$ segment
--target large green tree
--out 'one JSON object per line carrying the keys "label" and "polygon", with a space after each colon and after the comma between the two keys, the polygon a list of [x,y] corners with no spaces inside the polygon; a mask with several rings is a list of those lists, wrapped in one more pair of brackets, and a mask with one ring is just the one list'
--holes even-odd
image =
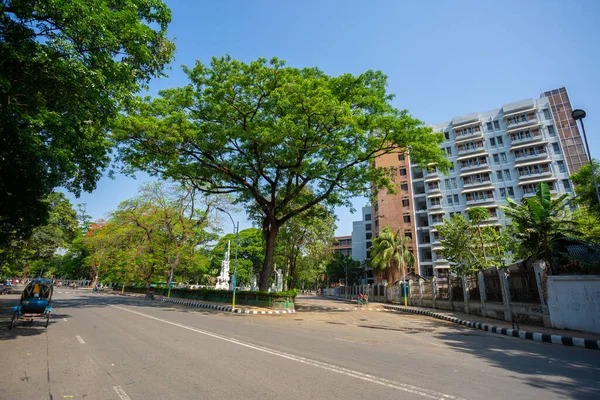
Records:
{"label": "large green tree", "polygon": [[115,1],[93,0],[48,1],[29,0],[0,0],[0,177],[0,246],[12,237],[26,238],[34,227],[42,225],[48,217],[49,208],[44,199],[55,187],[62,186],[78,195],[81,190],[92,191],[109,161],[109,131],[124,102],[141,89],[150,78],[160,75],[164,67],[172,58],[174,46],[166,37],[166,30],[171,18],[170,11],[161,0],[127,0]]}
{"label": "large green tree", "polygon": [[[570,178],[575,185],[575,190],[576,196],[574,200],[576,205],[577,204],[587,208],[591,214],[596,214],[600,219],[600,205],[594,183],[593,176],[591,170],[590,164],[585,164],[575,173]],[[593,161],[595,178],[597,183],[600,185],[600,163],[594,159]]]}
{"label": "large green tree", "polygon": [[275,58],[268,62],[263,58],[246,64],[226,56],[212,59],[210,67],[199,62],[192,68],[184,68],[191,82],[184,87],[161,91],[158,99],[141,99],[129,109],[116,133],[122,144],[122,159],[134,170],[142,170],[187,182],[206,192],[231,194],[240,205],[259,212],[266,248],[260,282],[260,290],[266,290],[272,273],[276,240],[280,229],[287,221],[319,204],[329,207],[349,204],[352,196],[369,194],[371,189],[387,187],[393,191],[390,171],[372,168],[370,164],[377,156],[406,148],[415,163],[437,162],[443,169],[448,163],[439,145],[444,138],[404,111],[400,111],[391,105],[392,96],[386,92],[387,78],[382,72],[368,71],[359,75],[344,74],[333,78],[317,68],[286,68],[284,62]]}
{"label": "large green tree", "polygon": [[540,182],[537,187],[536,197],[525,197],[520,204],[509,198],[505,199],[509,205],[501,207],[506,215],[511,221],[508,227],[512,237],[515,241],[516,254],[521,258],[532,256],[534,260],[542,260],[551,261],[555,252],[554,245],[557,240],[565,236],[575,236],[579,235],[576,223],[572,217],[568,205],[570,194],[564,194],[556,198],[552,198],[547,182]]}
{"label": "large green tree", "polygon": [[[251,283],[251,276],[261,271],[262,260],[264,259],[264,241],[260,230],[255,227],[239,231],[238,244],[238,249],[237,286],[243,283],[247,285]],[[236,246],[236,234],[228,234],[221,237],[216,245],[211,252],[211,264],[213,275],[217,275],[220,270],[222,261],[229,242],[230,244],[230,273],[233,274],[234,269]]]}

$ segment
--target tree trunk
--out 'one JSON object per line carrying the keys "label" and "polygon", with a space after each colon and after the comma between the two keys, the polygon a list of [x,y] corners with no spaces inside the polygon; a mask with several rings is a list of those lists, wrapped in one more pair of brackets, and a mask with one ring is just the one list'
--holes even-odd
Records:
{"label": "tree trunk", "polygon": [[263,222],[263,234],[266,246],[265,251],[265,256],[262,269],[260,275],[259,290],[264,291],[268,290],[270,277],[273,271],[273,264],[276,240],[279,228],[276,220],[270,220],[268,217]]}

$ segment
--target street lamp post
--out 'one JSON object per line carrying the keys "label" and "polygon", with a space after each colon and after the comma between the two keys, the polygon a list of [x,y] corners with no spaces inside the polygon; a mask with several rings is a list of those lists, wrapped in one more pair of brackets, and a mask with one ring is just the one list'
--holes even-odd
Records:
{"label": "street lamp post", "polygon": [[576,109],[572,111],[572,117],[575,121],[579,120],[581,124],[583,135],[586,148],[589,159],[591,172],[596,193],[599,204],[600,204],[600,192],[596,181],[596,177],[594,171],[593,160],[589,148],[588,144],[584,125],[583,120],[586,116],[586,112],[581,109]]}
{"label": "street lamp post", "polygon": [[238,256],[239,236],[239,221],[236,223],[230,213],[225,210],[221,208],[217,207],[217,210],[221,211],[229,216],[232,222],[234,228],[234,232],[236,235],[235,264],[234,262],[233,286],[232,304],[232,308],[235,308],[236,288]]}
{"label": "street lamp post", "polygon": [[[404,256],[404,244],[402,234],[400,238],[401,240],[401,260],[403,279],[403,284],[404,304],[406,308],[407,306],[407,300],[406,279],[405,263]],[[396,224],[399,234],[400,232],[400,226],[396,221],[386,217],[383,215],[379,215],[379,218],[384,218]]]}

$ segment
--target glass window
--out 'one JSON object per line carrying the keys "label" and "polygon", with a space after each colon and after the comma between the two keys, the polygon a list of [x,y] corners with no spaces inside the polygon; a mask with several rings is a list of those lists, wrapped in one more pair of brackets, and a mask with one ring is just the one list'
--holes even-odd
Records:
{"label": "glass window", "polygon": [[507,162],[507,158],[506,153],[500,153],[500,157],[502,161],[502,163],[506,163]]}
{"label": "glass window", "polygon": [[366,221],[370,221],[371,219],[371,214],[365,214],[365,219]]}
{"label": "glass window", "polygon": [[556,135],[555,128],[553,125],[549,125],[548,128],[547,126],[548,132],[550,136],[554,136]]}
{"label": "glass window", "polygon": [[405,215],[403,218],[404,222],[406,223],[410,223],[411,220],[409,215]]}
{"label": "glass window", "polygon": [[495,130],[499,130],[500,128],[500,126],[499,121],[493,121],[494,126]]}
{"label": "glass window", "polygon": [[510,197],[514,197],[514,192],[513,187],[508,187],[507,190],[508,190],[508,194]]}
{"label": "glass window", "polygon": [[409,200],[407,199],[403,199],[402,202],[403,207],[408,207],[409,205]]}
{"label": "glass window", "polygon": [[445,179],[445,185],[446,189],[450,189],[450,181],[449,179]]}
{"label": "glass window", "polygon": [[404,168],[400,168],[400,175],[402,176],[406,176],[407,172],[408,171]]}
{"label": "glass window", "polygon": [[449,134],[449,132],[444,132],[444,136],[446,140],[449,140],[450,139]]}
{"label": "glass window", "polygon": [[451,164],[449,168],[449,171],[453,171],[455,170],[455,166],[453,162],[451,162]]}
{"label": "glass window", "polygon": [[560,147],[558,143],[553,143],[552,146],[553,146],[553,150],[555,154],[559,154],[561,153],[560,151]]}
{"label": "glass window", "polygon": [[548,119],[552,118],[551,117],[549,109],[545,109],[543,110],[544,118],[544,119],[548,120]]}
{"label": "glass window", "polygon": [[401,190],[404,191],[408,191],[408,184],[401,184]]}
{"label": "glass window", "polygon": [[447,198],[448,205],[451,206],[453,205],[453,197],[452,195],[448,195]]}
{"label": "glass window", "polygon": [[495,146],[496,145],[495,138],[491,138],[489,139],[490,143],[491,146]]}
{"label": "glass window", "polygon": [[496,171],[497,180],[500,182],[504,181],[502,171]]}
{"label": "glass window", "polygon": [[508,182],[508,180],[511,180],[510,170],[506,169],[505,168],[504,173],[505,178]]}
{"label": "glass window", "polygon": [[457,182],[456,178],[451,178],[453,188],[457,188]]}
{"label": "glass window", "polygon": [[506,190],[505,188],[501,188],[499,189],[501,198],[505,198],[506,196]]}
{"label": "glass window", "polygon": [[563,183],[564,188],[566,191],[570,191],[571,187],[570,183],[568,179],[566,179],[562,181]]}
{"label": "glass window", "polygon": [[560,160],[556,162],[559,168],[559,172],[563,173],[567,172],[566,169],[564,161]]}
{"label": "glass window", "polygon": [[498,154],[493,154],[493,158],[494,162],[498,164],[500,163],[499,156]]}
{"label": "glass window", "polygon": [[365,228],[367,231],[371,231],[372,230],[372,226],[371,224],[367,224],[366,223]]}
{"label": "glass window", "polygon": [[452,148],[450,147],[446,147],[446,152],[448,156],[452,156]]}
{"label": "glass window", "polygon": [[503,145],[503,140],[501,136],[499,136],[496,138],[498,145]]}
{"label": "glass window", "polygon": [[487,131],[492,131],[493,129],[492,122],[487,122]]}
{"label": "glass window", "polygon": [[459,203],[459,196],[460,195],[456,194],[454,196],[454,201],[455,205],[459,205],[460,201]]}

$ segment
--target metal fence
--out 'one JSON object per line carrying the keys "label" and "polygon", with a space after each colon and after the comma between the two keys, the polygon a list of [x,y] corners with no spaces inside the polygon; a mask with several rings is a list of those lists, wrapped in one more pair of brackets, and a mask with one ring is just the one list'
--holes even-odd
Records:
{"label": "metal fence", "polygon": [[510,271],[508,279],[511,301],[515,302],[532,303],[540,304],[540,299],[534,272],[531,270],[520,269],[517,271]]}
{"label": "metal fence", "polygon": [[449,293],[448,286],[446,285],[442,285],[438,283],[438,285],[436,289],[436,299],[444,300],[448,300],[449,298]]}
{"label": "metal fence", "polygon": [[487,301],[494,302],[503,302],[502,288],[501,287],[500,280],[497,269],[493,268],[485,271],[484,270],[485,291],[486,293]]}
{"label": "metal fence", "polygon": [[457,278],[453,278],[451,281],[452,289],[453,301],[463,301],[464,297],[463,290],[462,278],[458,277]]}
{"label": "metal fence", "polygon": [[422,291],[423,299],[432,299],[433,290],[431,281],[423,281],[422,284]]}
{"label": "metal fence", "polygon": [[469,299],[472,300],[480,301],[481,299],[479,288],[478,277],[477,275],[472,275],[472,276],[467,277],[469,286],[468,287],[469,295]]}

